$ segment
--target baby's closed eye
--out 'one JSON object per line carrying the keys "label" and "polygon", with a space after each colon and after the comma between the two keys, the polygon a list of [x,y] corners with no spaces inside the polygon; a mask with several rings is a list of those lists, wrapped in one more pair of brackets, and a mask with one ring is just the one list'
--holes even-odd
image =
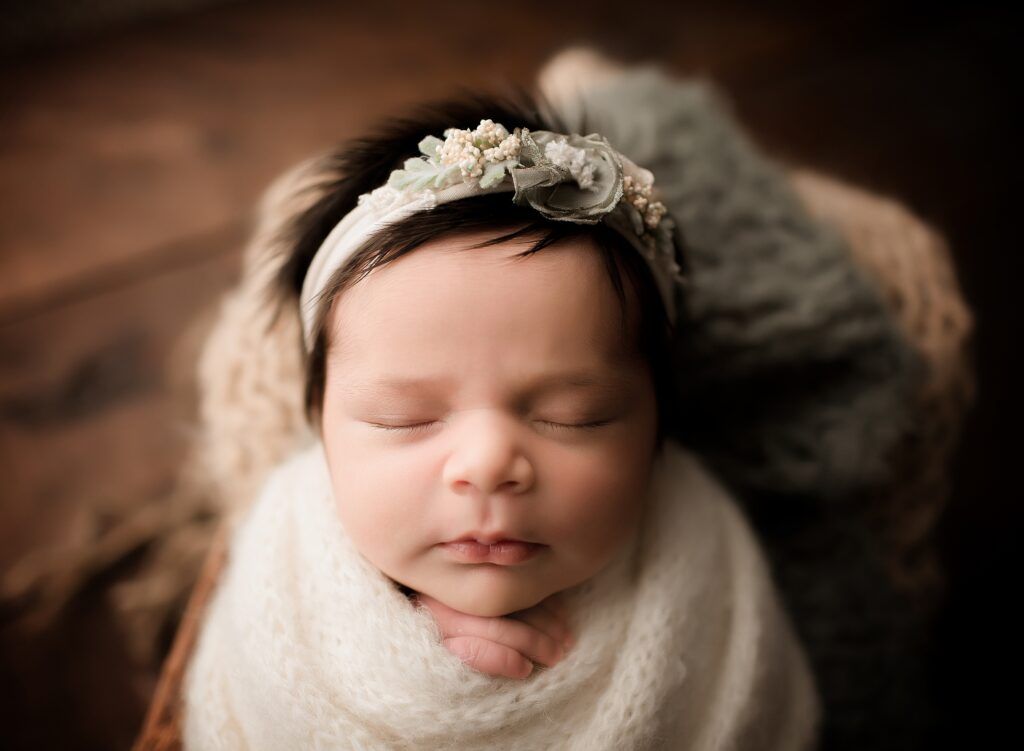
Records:
{"label": "baby's closed eye", "polygon": [[[538,419],[532,420],[532,423],[565,429],[593,429],[608,425],[614,421],[611,417],[606,419],[589,420],[583,419],[556,420]],[[400,421],[393,423],[366,421],[369,426],[382,430],[415,432],[430,428],[444,421],[432,420],[421,420],[417,421]]]}

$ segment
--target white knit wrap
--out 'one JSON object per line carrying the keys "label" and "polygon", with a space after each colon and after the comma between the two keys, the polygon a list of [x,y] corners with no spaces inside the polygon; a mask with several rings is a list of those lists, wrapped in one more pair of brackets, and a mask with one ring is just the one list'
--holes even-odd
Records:
{"label": "white knit wrap", "polygon": [[471,670],[441,644],[441,633],[429,611],[415,606],[352,546],[335,511],[322,445],[316,444],[277,468],[232,540],[229,563],[208,612],[186,679],[184,744],[188,750],[284,749],[553,749],[587,751],[647,749],[803,749],[813,746],[819,706],[805,657],[778,602],[764,558],[735,502],[692,452],[669,441],[657,463],[648,507],[638,533],[598,575],[565,593],[577,642],[564,660],[550,668],[537,667],[526,681],[491,677]]}

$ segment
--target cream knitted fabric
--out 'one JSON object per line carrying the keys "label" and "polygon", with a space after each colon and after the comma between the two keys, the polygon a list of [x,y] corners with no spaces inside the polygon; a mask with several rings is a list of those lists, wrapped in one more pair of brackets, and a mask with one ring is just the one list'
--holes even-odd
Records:
{"label": "cream knitted fabric", "polygon": [[636,535],[597,576],[565,592],[578,642],[565,659],[551,668],[538,667],[526,681],[490,677],[468,668],[442,645],[440,631],[427,609],[414,607],[393,583],[354,549],[335,512],[322,445],[315,444],[276,468],[232,541],[229,566],[212,602],[186,680],[185,749],[241,749],[574,749],[581,751],[644,749],[802,749],[812,746],[819,708],[806,660],[777,601],[766,564],[743,517],[723,487],[690,451],[670,441],[656,463],[650,503]]}

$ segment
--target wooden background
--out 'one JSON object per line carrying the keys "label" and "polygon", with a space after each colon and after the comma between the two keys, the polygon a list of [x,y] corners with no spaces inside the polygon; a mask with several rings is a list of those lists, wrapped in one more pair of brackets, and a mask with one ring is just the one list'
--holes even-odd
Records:
{"label": "wooden background", "polygon": [[[358,4],[250,2],[154,17],[35,45],[0,61],[0,572],[34,549],[69,550],[89,536],[96,508],[110,516],[171,486],[191,429],[190,363],[177,358],[192,326],[235,278],[254,200],[273,177],[294,162],[413,102],[464,87],[530,82],[546,57],[568,43],[589,42],[626,61],[657,60],[678,73],[711,77],[733,98],[738,116],[765,150],[790,163],[811,166],[904,202],[949,238],[965,294],[975,313],[979,398],[955,461],[953,498],[939,532],[951,592],[934,631],[935,744],[995,729],[1009,698],[986,692],[993,667],[1005,663],[1021,623],[1011,621],[1008,577],[1021,517],[1009,472],[1019,446],[1021,369],[1011,358],[1021,330],[1017,306],[1022,266],[1010,201],[1021,193],[1010,167],[1019,147],[1011,105],[1018,94],[1008,75],[1015,18],[995,9],[872,2],[745,7],[729,2],[431,3],[428,11],[390,0]],[[0,625],[0,745],[6,748],[114,749],[127,747],[138,726],[153,677],[130,672],[99,588],[68,611],[59,633],[34,640],[17,639]]]}

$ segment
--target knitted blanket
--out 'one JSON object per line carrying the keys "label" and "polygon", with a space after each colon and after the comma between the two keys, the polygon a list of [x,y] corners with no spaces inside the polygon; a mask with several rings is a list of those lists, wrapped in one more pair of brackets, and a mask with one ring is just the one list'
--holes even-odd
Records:
{"label": "knitted blanket", "polygon": [[538,666],[526,681],[492,677],[473,671],[442,645],[440,630],[429,611],[416,605],[354,548],[336,514],[322,444],[313,444],[276,468],[232,539],[228,566],[210,606],[186,679],[184,738],[186,749],[576,749],[583,751],[642,749],[802,749],[813,745],[818,715],[817,697],[807,663],[776,597],[767,565],[742,514],[725,489],[692,452],[670,440],[657,459],[642,524],[599,574],[564,593],[577,642],[565,659],[549,668]]}

